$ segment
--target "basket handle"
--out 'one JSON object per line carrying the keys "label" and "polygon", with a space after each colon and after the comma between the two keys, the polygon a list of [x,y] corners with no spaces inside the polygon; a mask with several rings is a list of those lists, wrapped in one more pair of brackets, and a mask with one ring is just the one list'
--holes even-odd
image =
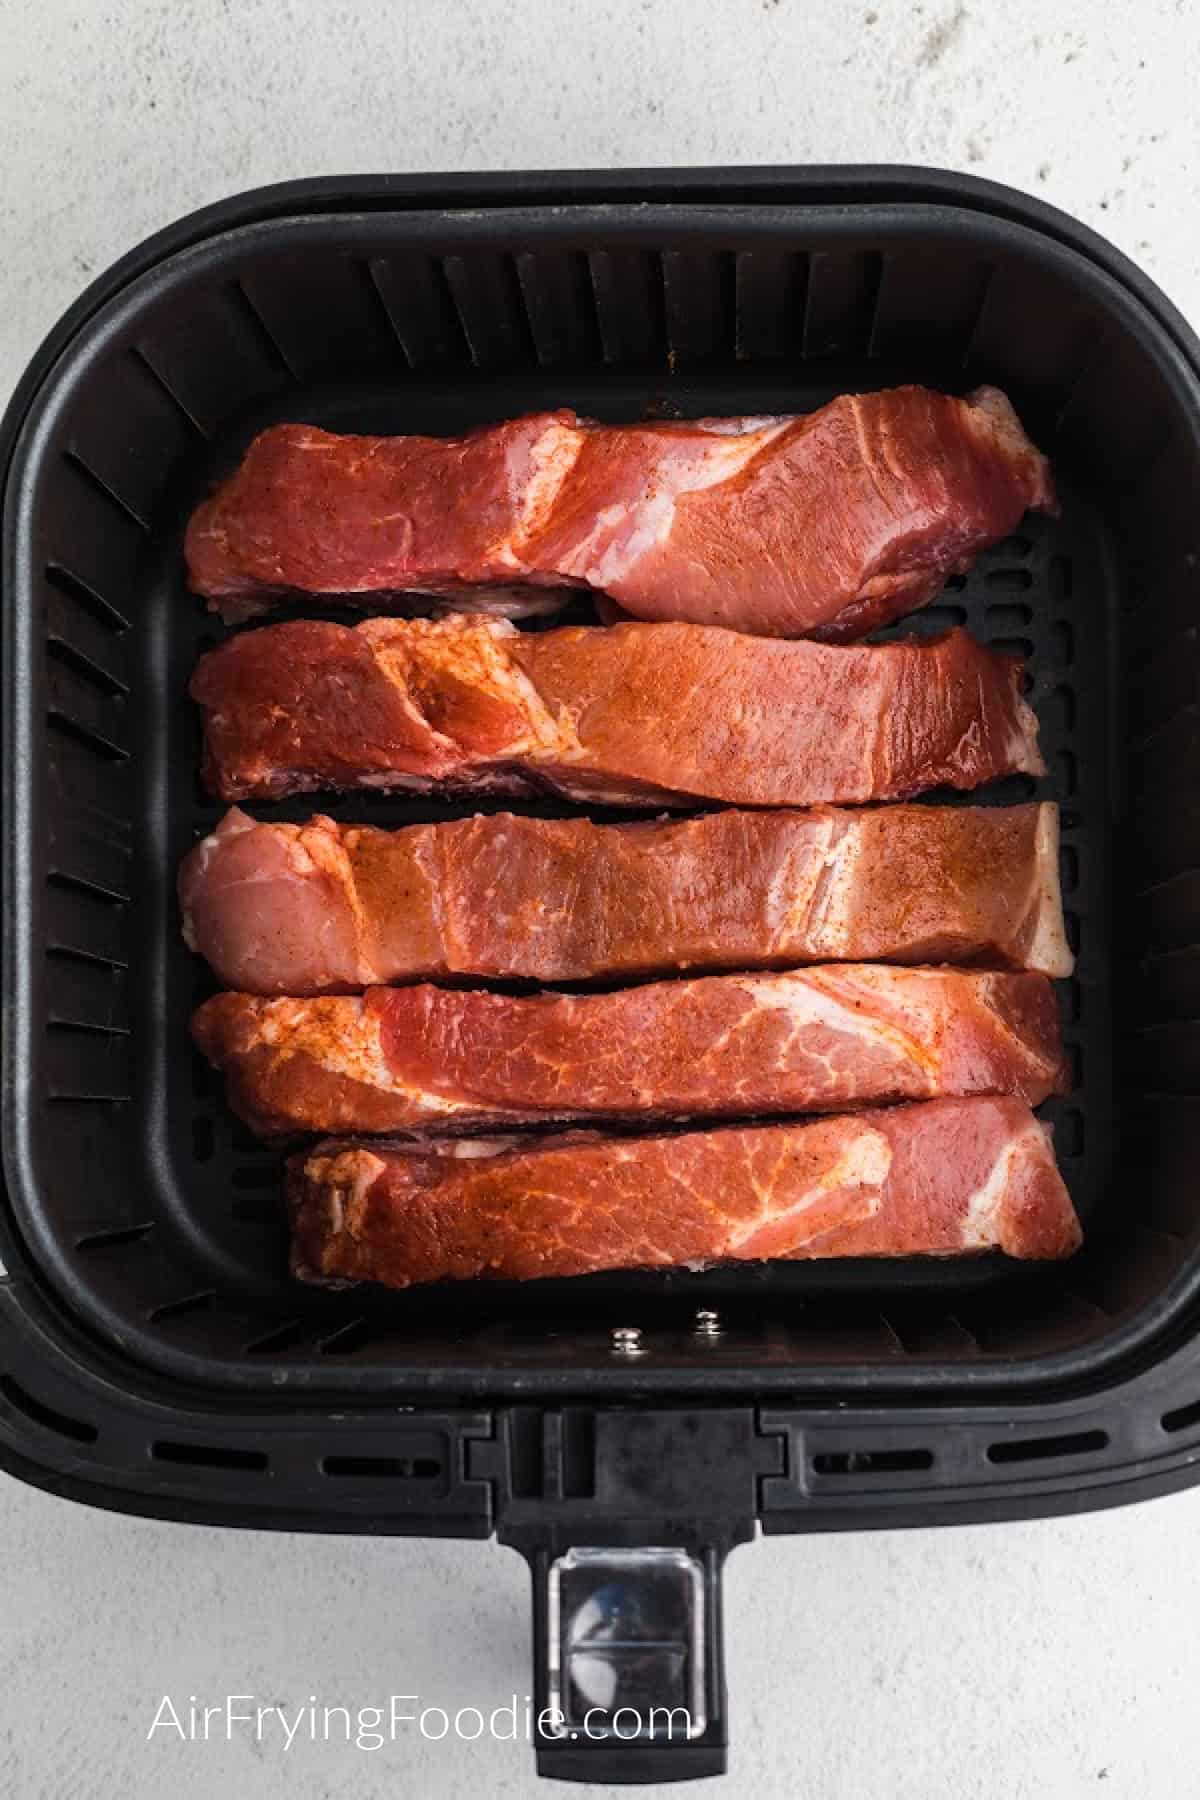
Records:
{"label": "basket handle", "polygon": [[725,1549],[715,1546],[651,1545],[577,1545],[557,1553],[542,1547],[528,1555],[533,1579],[534,1743],[538,1775],[594,1783],[654,1783],[724,1774],[727,1742],[721,1612],[721,1575]]}
{"label": "basket handle", "polygon": [[531,1569],[533,1612],[532,1733],[539,1775],[590,1782],[645,1783],[718,1775],[725,1770],[727,1735],[722,1636],[722,1569],[728,1551],[755,1534],[759,1479],[778,1470],[778,1446],[759,1435],[753,1409],[746,1407],[567,1406],[555,1409],[507,1408],[498,1415],[496,1436],[478,1447],[474,1472],[491,1478],[497,1536],[524,1555]]}

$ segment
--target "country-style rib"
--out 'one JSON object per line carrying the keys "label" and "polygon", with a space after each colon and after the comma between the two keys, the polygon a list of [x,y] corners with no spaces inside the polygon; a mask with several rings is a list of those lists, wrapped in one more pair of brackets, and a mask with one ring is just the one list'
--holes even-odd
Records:
{"label": "country-style rib", "polygon": [[200,659],[190,690],[205,714],[205,773],[220,798],[273,797],[327,787],[512,794],[552,791],[582,802],[657,806],[711,800],[753,807],[903,798],[946,783],[964,790],[1011,772],[1043,773],[1035,717],[1018,692],[1020,663],[955,629],[932,641],[844,647],[769,640],[697,625],[636,624],[521,633],[506,622],[460,617],[439,621],[370,620],[354,629],[327,622],[294,621],[240,634]]}
{"label": "country-style rib", "polygon": [[222,993],[203,1004],[192,1023],[197,1045],[227,1077],[229,1104],[259,1134],[456,1131],[559,1121],[627,1121],[801,1113],[950,1095],[1013,1093],[1035,1105],[1065,1085],[1058,1012],[1052,985],[1044,976],[847,964],[782,974],[722,976],[659,983],[595,994],[512,996],[431,986],[369,989],[364,996],[295,1000]]}
{"label": "country-style rib", "polygon": [[839,961],[986,964],[1065,977],[1074,964],[1064,932],[1058,865],[1058,808],[1047,803],[997,808],[901,805],[869,810],[741,811],[613,825],[497,814],[386,831],[315,816],[304,825],[257,822],[235,807],[184,859],[178,886],[187,942],[207,958],[223,986],[249,993],[298,996],[354,991],[371,985],[452,976],[523,978],[546,982],[628,978],[679,970],[755,969]]}
{"label": "country-style rib", "polygon": [[489,426],[461,438],[337,436],[302,423],[274,426],[253,440],[240,467],[194,515],[185,537],[190,584],[230,618],[259,612],[290,592],[367,597],[378,611],[380,597],[417,591],[472,610],[543,611],[559,587],[602,589],[635,618],[723,625],[766,635],[851,639],[925,603],[984,546],[1012,530],[1027,508],[1054,509],[1050,472],[1001,392],[985,387],[962,399],[911,386],[835,400],[811,415],[601,426],[563,409]]}
{"label": "country-style rib", "polygon": [[288,1179],[294,1273],[307,1280],[373,1281],[399,1288],[436,1280],[544,1278],[626,1268],[697,1267],[725,1261],[965,1254],[997,1248],[1016,1258],[1062,1258],[1082,1241],[1078,1221],[1054,1159],[1049,1132],[1020,1100],[999,1099],[942,1100],[808,1123],[624,1138],[585,1133],[537,1139],[501,1139],[432,1145],[326,1142],[290,1161]]}

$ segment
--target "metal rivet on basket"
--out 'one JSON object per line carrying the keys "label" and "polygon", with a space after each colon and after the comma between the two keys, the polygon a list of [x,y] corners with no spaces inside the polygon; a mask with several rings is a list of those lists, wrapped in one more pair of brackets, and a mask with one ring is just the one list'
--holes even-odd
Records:
{"label": "metal rivet on basket", "polygon": [[611,1331],[611,1347],[614,1354],[633,1356],[644,1354],[644,1348],[641,1341],[641,1329],[636,1327],[616,1327]]}
{"label": "metal rivet on basket", "polygon": [[712,1310],[703,1309],[697,1311],[695,1315],[694,1332],[698,1337],[713,1338],[721,1335],[721,1326],[718,1313]]}

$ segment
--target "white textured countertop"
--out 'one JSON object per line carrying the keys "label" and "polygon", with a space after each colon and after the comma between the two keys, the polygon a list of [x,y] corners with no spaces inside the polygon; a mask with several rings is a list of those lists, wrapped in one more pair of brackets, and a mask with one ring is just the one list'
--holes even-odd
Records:
{"label": "white textured countertop", "polygon": [[[0,134],[5,277],[0,323],[0,394],[6,395],[40,337],[89,277],[148,232],[197,205],[258,183],[323,172],[893,160],[956,167],[1028,188],[1087,220],[1139,260],[1192,318],[1200,318],[1198,12],[1187,0],[1145,0],[1121,10],[1081,2],[709,0],[709,4],[350,0],[0,0]],[[898,1800],[1193,1796],[1200,1764],[1195,1637],[1200,1601],[1200,1491],[1123,1511],[1039,1524],[780,1539],[737,1551],[726,1574],[732,1773],[712,1794]],[[24,1800],[196,1800],[534,1793],[531,1755],[521,1743],[425,1741],[415,1729],[378,1751],[307,1741],[181,1743],[169,1729],[145,1740],[162,1695],[209,1705],[239,1693],[289,1710],[417,1692],[423,1704],[491,1709],[527,1691],[527,1576],[516,1556],[490,1545],[276,1536],[162,1525],[84,1510],[0,1478],[0,1793]]]}

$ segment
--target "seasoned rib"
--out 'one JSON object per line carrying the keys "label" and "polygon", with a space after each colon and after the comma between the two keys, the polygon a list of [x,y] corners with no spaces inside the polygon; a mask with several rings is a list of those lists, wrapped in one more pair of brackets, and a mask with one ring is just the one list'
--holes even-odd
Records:
{"label": "seasoned rib", "polygon": [[784,974],[723,976],[666,982],[596,994],[513,996],[436,987],[372,988],[363,996],[296,1000],[221,993],[203,1004],[192,1024],[202,1054],[226,1073],[230,1104],[260,1134],[463,1130],[567,1120],[632,1121],[827,1111],[949,1094],[1015,1093],[1035,1105],[1064,1085],[1058,1010],[1052,986],[1044,976],[846,964]]}
{"label": "seasoned rib", "polygon": [[290,592],[368,597],[418,591],[473,610],[543,611],[559,587],[602,589],[635,618],[723,625],[765,635],[851,639],[925,603],[984,546],[1012,530],[1028,507],[1055,508],[1049,471],[1002,393],[983,387],[963,400],[911,386],[835,400],[811,415],[601,426],[561,409],[486,427],[461,438],[338,436],[301,423],[272,427],[253,440],[240,467],[192,517],[185,544],[191,586],[229,617],[248,617]]}
{"label": "seasoned rib", "polygon": [[587,1133],[428,1145],[326,1142],[290,1160],[287,1184],[295,1274],[309,1280],[369,1280],[397,1287],[445,1279],[532,1279],[624,1268],[697,1267],[724,1261],[964,1254],[996,1248],[1019,1258],[1061,1258],[1082,1241],[1078,1221],[1054,1159],[1050,1135],[1019,1099],[948,1099],[808,1123],[622,1138]]}
{"label": "seasoned rib", "polygon": [[520,633],[507,622],[459,617],[440,621],[370,620],[354,629],[322,621],[294,621],[240,634],[200,659],[190,690],[205,713],[205,773],[210,788],[224,800],[285,795],[325,787],[520,794],[550,790],[583,802],[658,806],[712,800],[754,807],[903,798],[942,784],[969,789],[1004,773],[1043,773],[1035,717],[1018,692],[1020,663],[955,630],[929,641],[854,648],[772,641],[695,625],[637,624]]}
{"label": "seasoned rib", "polygon": [[779,968],[818,962],[976,963],[1066,976],[1074,964],[1064,933],[1058,862],[1058,808],[1047,803],[998,808],[897,805],[874,810],[738,811],[616,825],[498,814],[385,831],[314,816],[304,825],[256,822],[235,807],[184,859],[178,884],[187,942],[207,958],[223,986],[249,993],[304,996],[431,977],[468,976],[555,982],[636,977],[676,970]]}

